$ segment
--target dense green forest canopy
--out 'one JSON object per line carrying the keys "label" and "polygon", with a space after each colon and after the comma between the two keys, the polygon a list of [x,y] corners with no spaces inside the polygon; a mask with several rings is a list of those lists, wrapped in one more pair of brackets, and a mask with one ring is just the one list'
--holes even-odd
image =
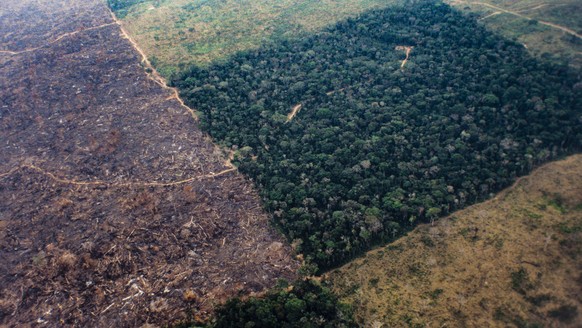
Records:
{"label": "dense green forest canopy", "polygon": [[272,327],[291,328],[308,328],[325,327],[334,328],[354,326],[349,308],[338,302],[337,298],[328,288],[310,280],[297,282],[292,288],[276,288],[260,299],[254,298],[244,301],[233,299],[217,310],[215,322],[208,327],[215,328],[234,328],[243,327],[266,328]]}
{"label": "dense green forest canopy", "polygon": [[582,11],[582,1],[578,0],[514,0],[510,1],[500,0],[482,0],[478,1],[456,0],[445,0],[453,6],[465,12],[470,12],[479,16],[479,22],[485,25],[488,29],[499,33],[524,45],[530,53],[539,58],[550,61],[560,62],[578,68],[582,67],[582,38],[579,34],[582,30],[582,21],[579,16]]}
{"label": "dense green forest canopy", "polygon": [[[393,239],[420,222],[426,222],[488,197],[541,163],[580,149],[582,138],[581,84],[579,73],[537,61],[527,54],[523,46],[487,31],[474,20],[439,2],[417,2],[408,6],[368,12],[355,19],[349,19],[311,37],[300,41],[283,41],[275,45],[236,55],[230,61],[205,68],[195,67],[174,82],[189,105],[201,111],[203,126],[210,135],[225,146],[237,149],[236,158],[240,171],[253,178],[261,190],[267,208],[298,251],[307,255],[308,260],[324,269],[345,261],[375,244]],[[406,54],[402,47],[412,47],[409,60],[401,67]],[[291,121],[287,116],[294,107],[301,109]]]}

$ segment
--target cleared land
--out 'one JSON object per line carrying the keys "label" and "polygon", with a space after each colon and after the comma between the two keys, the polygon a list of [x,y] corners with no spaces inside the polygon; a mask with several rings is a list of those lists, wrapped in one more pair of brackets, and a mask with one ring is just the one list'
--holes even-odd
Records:
{"label": "cleared land", "polygon": [[275,284],[278,278],[293,279],[298,265],[281,236],[271,228],[252,184],[225,162],[225,157],[199,129],[191,111],[183,106],[172,91],[144,71],[139,54],[123,36],[103,0],[60,1],[4,0],[0,13],[0,223],[0,326],[26,326],[133,327],[148,323],[160,325],[194,316],[206,317],[216,304],[232,296],[259,293]]}
{"label": "cleared land", "polygon": [[470,207],[431,225],[420,226],[407,236],[385,247],[377,249],[331,273],[327,277],[343,300],[354,305],[359,322],[366,327],[444,327],[485,327],[528,326],[535,323],[550,327],[579,327],[582,317],[582,154],[542,166],[490,201]]}
{"label": "cleared land", "polygon": [[582,11],[582,0],[561,0],[555,1],[533,0],[522,0],[510,1],[492,0],[478,1],[448,0],[449,3],[464,11],[479,14],[482,22],[492,29],[523,44],[528,50],[537,56],[564,62],[576,67],[582,67],[582,21],[579,16]]}
{"label": "cleared land", "polygon": [[269,0],[229,0],[225,1],[215,0],[174,0],[170,1],[145,1],[129,8],[122,22],[129,32],[143,48],[148,56],[163,75],[167,77],[185,67],[192,64],[207,64],[218,59],[223,59],[239,51],[257,48],[262,44],[276,39],[294,37],[307,33],[315,32],[344,18],[356,15],[368,9],[385,7],[397,1],[391,0],[361,0],[357,1],[341,0],[304,0],[300,1],[288,0],[273,1]]}
{"label": "cleared land", "polygon": [[[261,0],[257,1],[181,0],[164,1],[146,0],[124,9],[122,19],[125,27],[141,46],[163,76],[168,77],[192,64],[203,65],[225,58],[237,52],[256,48],[261,45],[282,38],[296,37],[308,33],[315,32],[338,21],[374,8],[381,8],[401,2],[394,0],[324,1],[306,0],[298,2],[289,0],[275,1]],[[576,67],[582,67],[582,21],[578,18],[582,8],[582,2],[578,0],[545,1],[538,0],[499,1],[493,0],[479,1],[447,0],[459,9],[480,15],[484,24],[506,36],[518,40],[535,55],[568,63]]]}

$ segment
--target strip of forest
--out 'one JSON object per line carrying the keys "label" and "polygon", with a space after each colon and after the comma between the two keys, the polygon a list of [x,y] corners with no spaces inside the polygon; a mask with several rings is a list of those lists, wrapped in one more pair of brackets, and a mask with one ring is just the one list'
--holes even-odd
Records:
{"label": "strip of forest", "polygon": [[[377,244],[393,240],[421,222],[428,222],[491,196],[540,164],[580,150],[582,139],[582,88],[579,71],[536,60],[521,45],[488,31],[473,19],[442,3],[419,2],[405,7],[371,11],[338,24],[303,40],[285,41],[236,55],[224,62],[205,67],[194,67],[173,82],[188,105],[200,110],[202,127],[219,143],[236,151],[235,160],[239,170],[254,180],[259,187],[266,207],[299,253],[303,253],[314,271],[330,268],[348,260]],[[400,69],[405,54],[396,47],[414,47],[406,66]],[[288,123],[287,116],[296,104],[302,104],[301,111]]]}

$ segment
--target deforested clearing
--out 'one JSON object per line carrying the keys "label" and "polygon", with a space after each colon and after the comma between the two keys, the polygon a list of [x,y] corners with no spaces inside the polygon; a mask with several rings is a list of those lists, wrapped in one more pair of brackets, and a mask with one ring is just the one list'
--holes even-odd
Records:
{"label": "deforested clearing", "polygon": [[187,319],[205,319],[216,305],[233,296],[256,295],[273,286],[279,278],[293,279],[298,265],[284,239],[272,228],[251,183],[225,162],[225,156],[199,128],[191,112],[176,99],[175,92],[162,86],[141,64],[142,57],[125,38],[103,1],[11,1],[3,1],[0,47],[0,253],[0,325],[23,326],[133,327],[147,324],[162,325]]}

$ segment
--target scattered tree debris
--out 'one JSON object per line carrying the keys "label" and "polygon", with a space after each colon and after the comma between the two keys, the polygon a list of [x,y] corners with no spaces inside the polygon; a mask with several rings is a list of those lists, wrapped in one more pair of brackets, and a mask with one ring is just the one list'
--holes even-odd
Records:
{"label": "scattered tree debris", "polygon": [[5,13],[0,32],[0,148],[0,326],[52,326],[133,327],[147,324],[162,325],[194,316],[207,317],[217,304],[232,296],[257,294],[274,285],[279,278],[294,279],[299,263],[291,257],[291,249],[270,225],[268,215],[261,210],[260,200],[251,183],[225,162],[224,154],[200,131],[192,115],[178,100],[176,93],[149,79],[140,62],[140,56],[122,36],[104,1],[57,1],[9,0],[2,3]]}

